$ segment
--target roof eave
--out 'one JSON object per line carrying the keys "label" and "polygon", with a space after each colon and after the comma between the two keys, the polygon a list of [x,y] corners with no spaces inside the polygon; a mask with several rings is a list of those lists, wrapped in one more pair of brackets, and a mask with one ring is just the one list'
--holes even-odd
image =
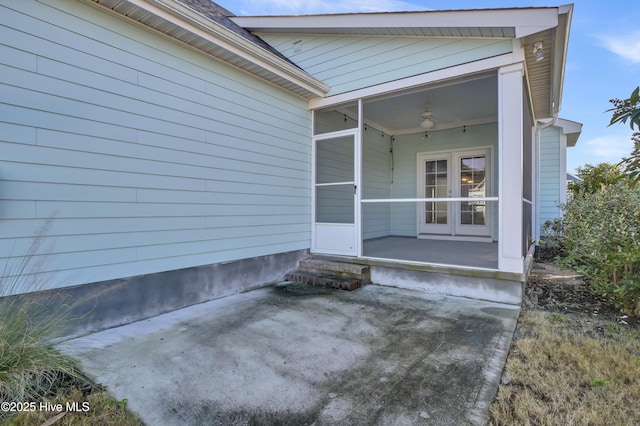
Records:
{"label": "roof eave", "polygon": [[[142,25],[152,28],[159,26],[158,21],[164,25],[162,33],[205,53],[223,60],[308,99],[324,96],[330,90],[327,85],[294,65],[260,47],[230,30],[195,11],[173,0],[83,0]],[[154,27],[146,24],[151,21],[145,18],[143,23],[133,17],[151,13],[155,18]],[[123,3],[129,12],[125,15],[117,10],[124,10]],[[186,31],[191,37],[177,36]],[[220,51],[220,56],[213,53]]]}
{"label": "roof eave", "polygon": [[562,130],[562,134],[567,136],[567,147],[574,147],[577,143],[578,139],[581,135],[583,124],[578,122],[573,121],[559,118],[554,125]]}
{"label": "roof eave", "polygon": [[[557,25],[547,30],[529,35],[520,40],[524,50],[529,87],[532,99],[534,120],[541,121],[552,118],[558,114],[561,108],[569,33],[573,5],[568,5],[555,8],[557,15]],[[533,54],[533,45],[537,42],[542,42],[545,53],[545,59],[537,60]]]}
{"label": "roof eave", "polygon": [[556,32],[556,40],[553,81],[553,91],[552,93],[554,105],[552,105],[553,113],[558,114],[561,108],[564,81],[570,31],[573,9],[573,4],[558,7],[558,26]]}
{"label": "roof eave", "polygon": [[[484,9],[437,11],[340,14],[276,16],[235,16],[229,18],[235,23],[253,32],[319,33],[366,34],[368,29],[373,36],[381,27],[393,33],[393,29],[412,28],[500,28],[512,30],[517,38],[519,38],[555,27],[557,23],[557,8],[511,8],[507,9]],[[505,26],[506,21],[509,25]]]}

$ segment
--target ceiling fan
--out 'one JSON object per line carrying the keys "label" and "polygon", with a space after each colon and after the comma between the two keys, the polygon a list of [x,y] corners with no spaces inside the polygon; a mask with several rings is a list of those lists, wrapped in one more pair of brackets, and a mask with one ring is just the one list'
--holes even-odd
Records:
{"label": "ceiling fan", "polygon": [[425,105],[425,111],[420,114],[420,117],[421,121],[420,126],[424,129],[429,130],[434,128],[435,124],[432,118],[433,114],[430,110],[429,105]]}

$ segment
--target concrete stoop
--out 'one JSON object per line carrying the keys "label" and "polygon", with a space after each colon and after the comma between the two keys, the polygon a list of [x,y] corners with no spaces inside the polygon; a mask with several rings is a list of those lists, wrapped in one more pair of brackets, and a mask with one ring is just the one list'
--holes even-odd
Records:
{"label": "concrete stoop", "polygon": [[351,291],[355,290],[371,282],[370,275],[370,269],[368,265],[364,265],[313,258],[314,259],[303,259],[299,261],[297,270],[287,273],[285,277],[286,281],[306,283],[311,285],[329,288],[333,288]]}

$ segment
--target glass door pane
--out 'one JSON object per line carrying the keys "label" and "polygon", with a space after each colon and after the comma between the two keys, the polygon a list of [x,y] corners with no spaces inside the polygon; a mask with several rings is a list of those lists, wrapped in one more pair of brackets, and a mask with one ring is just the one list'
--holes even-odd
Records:
{"label": "glass door pane", "polygon": [[[481,198],[487,196],[486,185],[486,156],[463,157],[460,160],[460,197],[467,197],[472,198],[476,197]],[[486,225],[486,201],[470,201],[460,203],[460,224],[465,225]]]}
{"label": "glass door pane", "polygon": [[[446,198],[448,195],[448,161],[445,159],[440,159],[436,160],[427,160],[425,163],[425,198]],[[425,224],[447,224],[448,207],[446,202],[427,202],[425,205]]]}

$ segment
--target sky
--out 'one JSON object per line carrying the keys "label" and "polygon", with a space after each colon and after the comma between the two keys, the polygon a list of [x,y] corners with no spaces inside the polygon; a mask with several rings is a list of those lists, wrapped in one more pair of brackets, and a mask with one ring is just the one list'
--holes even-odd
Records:
{"label": "sky", "polygon": [[[640,3],[635,0],[575,0],[570,34],[560,118],[583,123],[583,130],[576,146],[567,150],[567,170],[571,172],[583,165],[604,162],[617,163],[632,151],[631,130],[628,124],[615,124],[609,127],[611,112],[606,111],[613,106],[609,101],[613,98],[626,99],[640,83]],[[568,2],[526,0],[465,1],[447,0],[217,0],[215,2],[237,15],[270,15],[435,10],[542,6],[559,6]]]}

